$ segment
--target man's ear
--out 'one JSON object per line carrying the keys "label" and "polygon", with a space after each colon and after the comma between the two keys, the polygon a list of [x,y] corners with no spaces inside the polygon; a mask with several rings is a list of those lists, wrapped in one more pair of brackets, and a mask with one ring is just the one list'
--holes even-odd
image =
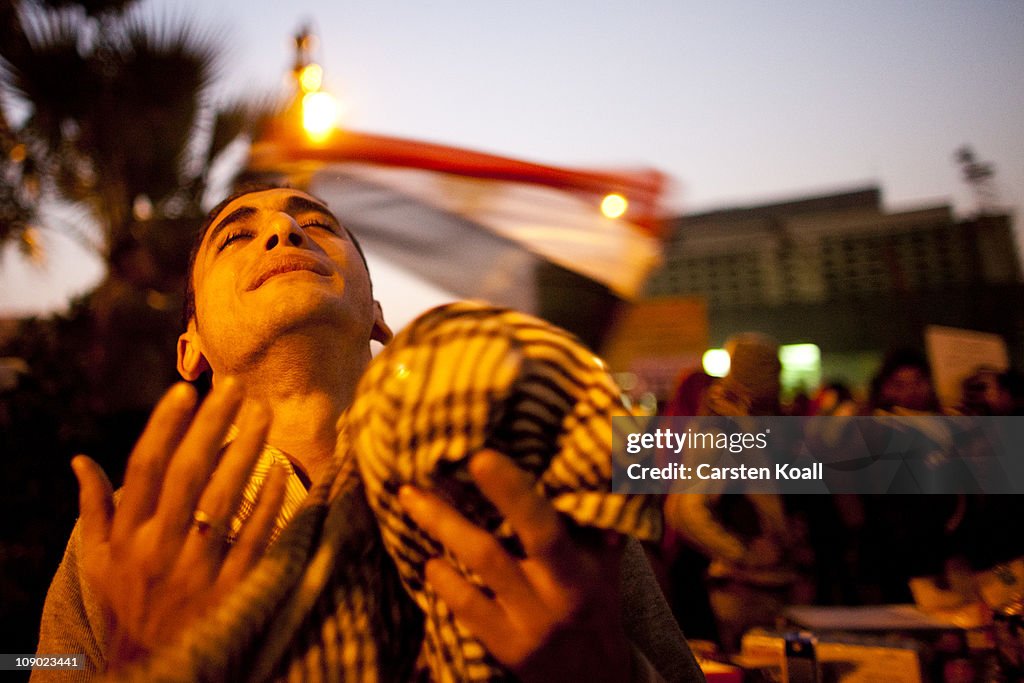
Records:
{"label": "man's ear", "polygon": [[379,302],[375,300],[373,301],[374,309],[374,321],[373,328],[371,332],[371,339],[386,345],[394,336],[392,331],[384,320],[382,309]]}
{"label": "man's ear", "polygon": [[209,363],[200,349],[197,329],[194,319],[189,322],[187,330],[179,336],[177,344],[177,369],[180,375],[187,381],[194,381],[204,372],[210,369]]}

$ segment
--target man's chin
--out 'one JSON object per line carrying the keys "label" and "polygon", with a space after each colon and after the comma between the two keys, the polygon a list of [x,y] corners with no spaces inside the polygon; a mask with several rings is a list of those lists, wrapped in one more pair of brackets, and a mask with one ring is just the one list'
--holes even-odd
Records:
{"label": "man's chin", "polygon": [[313,324],[321,324],[329,322],[340,326],[346,320],[344,303],[336,297],[321,297],[306,295],[292,297],[285,301],[276,302],[274,306],[267,308],[263,317],[270,325],[281,324],[291,326],[305,322]]}

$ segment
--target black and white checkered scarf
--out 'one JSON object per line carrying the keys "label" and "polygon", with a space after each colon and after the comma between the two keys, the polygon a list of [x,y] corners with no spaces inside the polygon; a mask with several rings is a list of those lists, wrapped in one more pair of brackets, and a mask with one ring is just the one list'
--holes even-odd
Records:
{"label": "black and white checkered scarf", "polygon": [[[644,539],[656,539],[662,528],[657,499],[610,494],[612,463],[612,417],[628,415],[602,362],[565,331],[528,315],[467,301],[430,310],[407,327],[371,363],[359,385],[339,441],[340,452],[353,455],[339,459],[330,475],[311,490],[308,500],[251,574],[207,616],[188,628],[180,641],[118,676],[143,680],[262,681],[276,679],[312,681],[394,681],[424,678],[440,681],[502,680],[510,677],[472,634],[462,626],[422,577],[426,561],[447,551],[418,529],[397,503],[397,490],[406,482],[441,496],[476,524],[495,533],[511,553],[522,552],[516,538],[496,510],[477,490],[465,468],[470,455],[484,448],[499,450],[536,477],[538,488],[573,527],[609,529]],[[479,579],[463,569],[464,576],[479,584]]]}

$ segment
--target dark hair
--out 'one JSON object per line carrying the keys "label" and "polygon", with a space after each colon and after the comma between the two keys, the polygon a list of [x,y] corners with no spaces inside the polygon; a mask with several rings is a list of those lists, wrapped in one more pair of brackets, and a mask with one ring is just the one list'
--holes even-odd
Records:
{"label": "dark hair", "polygon": [[[906,347],[904,348],[897,348],[888,352],[880,368],[870,382],[869,393],[869,405],[873,408],[883,408],[888,409],[889,406],[882,405],[881,399],[882,391],[888,380],[900,370],[904,368],[910,368],[917,369],[931,386],[932,380],[931,367],[925,354],[918,349]],[[937,410],[939,401],[934,396],[934,387],[932,390],[933,396],[931,401]]]}
{"label": "dark hair", "polygon": [[[284,184],[264,182],[242,184],[228,196],[211,209],[200,225],[193,242],[188,261],[183,301],[182,320],[182,329],[187,328],[188,324],[196,315],[194,279],[193,273],[196,259],[204,238],[214,221],[227,206],[237,199],[248,194],[277,189],[294,189]],[[369,270],[366,258],[361,246],[354,234],[343,224],[343,228],[354,245],[369,276]],[[372,278],[370,284],[372,293]],[[326,205],[327,203],[316,198]]]}

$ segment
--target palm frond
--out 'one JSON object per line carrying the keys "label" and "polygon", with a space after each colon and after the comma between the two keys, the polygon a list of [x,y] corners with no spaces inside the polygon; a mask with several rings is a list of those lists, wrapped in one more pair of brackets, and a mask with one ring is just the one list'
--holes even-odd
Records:
{"label": "palm frond", "polygon": [[152,25],[138,13],[126,17],[124,35],[127,40],[126,48],[134,59],[136,76],[153,78],[152,83],[161,85],[168,99],[178,99],[205,92],[216,76],[221,62],[223,37],[219,32],[197,26],[193,20],[179,20],[163,19]]}
{"label": "palm frond", "polygon": [[5,57],[4,80],[13,93],[32,108],[27,126],[51,146],[57,146],[65,135],[64,125],[67,120],[79,119],[87,115],[92,107],[97,91],[102,88],[101,81],[92,63],[83,57],[80,47],[81,17],[72,12],[28,12],[23,14],[22,23],[27,49]]}
{"label": "palm frond", "polygon": [[0,176],[0,247],[14,241],[21,241],[22,234],[28,229],[35,217],[35,207],[33,203],[27,202],[19,188]]}
{"label": "palm frond", "polygon": [[[26,142],[44,199],[63,198],[94,218],[103,236],[99,251],[105,254],[141,227],[131,211],[136,198],[144,196],[158,209],[147,228],[174,231],[198,214],[210,164],[235,140],[256,130],[280,108],[270,99],[214,107],[211,89],[222,62],[224,35],[181,17],[154,19],[131,9],[132,0],[22,0],[15,25],[0,31],[6,42],[0,49],[0,87],[29,114],[10,132]],[[0,227],[0,241],[20,239],[33,218],[18,205],[0,196],[0,211],[18,219]],[[179,248],[177,236],[167,236],[160,249],[171,254]],[[4,179],[13,191],[24,191],[24,183],[13,176]],[[13,7],[9,0],[0,0],[2,7]]]}
{"label": "palm frond", "polygon": [[119,69],[117,85],[119,96],[109,101],[110,115],[126,124],[114,138],[107,140],[109,151],[122,157],[126,174],[134,194],[144,193],[158,201],[176,189],[188,174],[184,172],[194,154],[192,143],[202,111],[202,102],[213,78],[220,52],[214,38],[188,22],[173,26],[163,22],[151,27],[138,18],[131,18],[125,33],[127,45]]}
{"label": "palm frond", "polygon": [[138,0],[35,0],[41,5],[58,10],[73,7],[81,7],[89,17],[96,17],[123,12],[132,5],[137,3]]}

